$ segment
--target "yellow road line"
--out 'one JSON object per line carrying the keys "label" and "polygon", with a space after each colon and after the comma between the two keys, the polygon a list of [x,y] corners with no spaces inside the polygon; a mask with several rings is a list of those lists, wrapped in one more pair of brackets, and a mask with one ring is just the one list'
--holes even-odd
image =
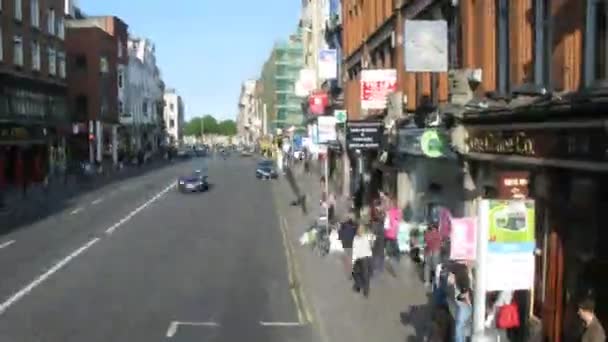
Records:
{"label": "yellow road line", "polygon": [[[314,322],[314,318],[309,309],[309,304],[305,294],[305,292],[301,285],[298,288],[298,292],[300,295],[302,302],[302,307],[303,307],[307,322],[312,323]],[[298,262],[293,257],[293,266],[294,272],[298,279],[301,278],[299,270]],[[294,250],[293,243],[288,238],[287,242],[289,246],[289,249],[292,255]],[[283,226],[285,230],[288,225],[287,218],[283,217]]]}
{"label": "yellow road line", "polygon": [[280,216],[279,225],[281,231],[284,249],[285,253],[288,272],[288,277],[290,289],[290,292],[292,296],[297,310],[298,322],[303,324],[304,322],[302,306],[299,299],[297,291],[298,288],[295,279],[293,269],[293,259],[292,254],[289,247],[290,246],[289,241],[287,237],[286,231],[283,225],[283,221]]}

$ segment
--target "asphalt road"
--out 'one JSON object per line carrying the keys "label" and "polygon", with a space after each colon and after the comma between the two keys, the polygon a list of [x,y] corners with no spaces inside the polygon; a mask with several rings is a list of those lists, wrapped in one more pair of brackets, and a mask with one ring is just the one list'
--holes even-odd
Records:
{"label": "asphalt road", "polygon": [[[302,318],[302,309],[289,284],[289,267],[270,185],[254,178],[255,159],[232,157],[227,160],[196,160],[175,164],[117,184],[113,184],[78,198],[67,209],[41,221],[0,237],[0,342],[160,341],[224,341],[305,342],[318,341],[315,330]],[[208,166],[212,189],[201,194],[179,194],[174,186],[177,177],[203,164]]]}

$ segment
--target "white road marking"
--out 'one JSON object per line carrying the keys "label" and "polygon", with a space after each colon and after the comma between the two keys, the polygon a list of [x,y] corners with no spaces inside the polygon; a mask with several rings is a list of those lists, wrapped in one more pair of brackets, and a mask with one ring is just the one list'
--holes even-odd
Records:
{"label": "white road marking", "polygon": [[78,207],[80,208],[77,208],[71,211],[70,214],[71,215],[75,215],[79,213],[84,210],[82,207]]}
{"label": "white road marking", "polygon": [[111,234],[118,228],[127,222],[141,211],[157,200],[170,190],[176,185],[176,182],[171,183],[171,184],[144,203],[135,209],[126,216],[117,222],[107,229],[106,229],[105,233],[109,235]]}
{"label": "white road marking", "polygon": [[76,250],[60,261],[52,267],[46,272],[35,279],[33,281],[6,300],[0,305],[0,315],[4,313],[10,307],[21,299],[50,277],[57,272],[75,258],[84,252],[100,240],[99,238],[94,238],[81,247]]}
{"label": "white road marking", "polygon": [[258,323],[262,326],[270,326],[287,327],[291,327],[304,326],[305,324],[298,322],[269,322],[261,321]]}
{"label": "white road marking", "polygon": [[195,326],[216,327],[220,327],[219,323],[214,322],[210,321],[206,322],[185,322],[173,321],[169,326],[165,336],[168,338],[172,338],[177,332],[178,328],[180,325],[185,326]]}
{"label": "white road marking", "polygon": [[92,205],[96,205],[102,202],[103,200],[103,198],[99,198],[91,202]]}
{"label": "white road marking", "polygon": [[2,249],[8,247],[16,242],[15,240],[11,240],[0,244],[0,249]]}

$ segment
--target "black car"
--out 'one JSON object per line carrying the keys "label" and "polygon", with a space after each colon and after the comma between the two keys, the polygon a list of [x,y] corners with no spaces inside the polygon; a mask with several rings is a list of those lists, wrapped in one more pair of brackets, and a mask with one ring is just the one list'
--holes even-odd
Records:
{"label": "black car", "polygon": [[261,179],[277,179],[278,177],[278,172],[273,161],[271,160],[263,160],[258,163],[256,169],[256,178]]}
{"label": "black car", "polygon": [[207,191],[209,188],[208,177],[205,173],[200,170],[195,170],[191,175],[180,177],[178,180],[178,184],[177,186],[179,191],[184,193],[189,192],[200,192]]}

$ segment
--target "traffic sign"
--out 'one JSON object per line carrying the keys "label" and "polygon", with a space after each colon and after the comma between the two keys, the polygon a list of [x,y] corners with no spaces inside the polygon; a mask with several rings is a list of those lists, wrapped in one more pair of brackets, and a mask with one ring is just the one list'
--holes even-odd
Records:
{"label": "traffic sign", "polygon": [[347,111],[345,110],[334,110],[334,117],[336,118],[336,122],[339,124],[345,123],[347,120]]}

